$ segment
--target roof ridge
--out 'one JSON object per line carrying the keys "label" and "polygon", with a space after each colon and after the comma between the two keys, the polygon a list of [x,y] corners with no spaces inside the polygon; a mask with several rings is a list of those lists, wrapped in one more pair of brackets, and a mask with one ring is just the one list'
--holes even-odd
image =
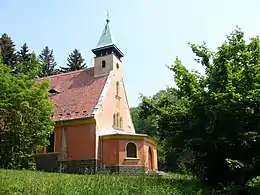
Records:
{"label": "roof ridge", "polygon": [[58,76],[63,76],[72,74],[80,72],[87,70],[90,70],[95,68],[93,67],[88,67],[90,68],[86,68],[78,70],[68,72],[64,73],[57,74],[44,77],[37,79],[40,80],[47,78],[52,78]]}

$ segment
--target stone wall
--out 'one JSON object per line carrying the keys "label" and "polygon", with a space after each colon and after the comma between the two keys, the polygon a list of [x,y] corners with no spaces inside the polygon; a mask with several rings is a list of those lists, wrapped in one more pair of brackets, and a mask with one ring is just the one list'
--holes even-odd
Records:
{"label": "stone wall", "polygon": [[139,175],[145,172],[145,168],[141,166],[111,166],[113,165],[105,166],[101,167],[99,161],[95,159],[83,160],[73,160],[59,161],[58,159],[59,153],[48,153],[46,154],[40,154],[36,155],[36,166],[37,170],[49,172],[71,173],[76,174],[93,174],[98,173],[103,174],[101,173],[111,174],[115,174],[135,175]]}
{"label": "stone wall", "polygon": [[145,167],[141,166],[104,166],[101,170],[104,172],[109,172],[110,174],[119,173],[117,174],[132,175],[142,175],[140,174],[145,173]]}
{"label": "stone wall", "polygon": [[119,166],[119,173],[129,175],[140,175],[144,173],[145,173],[145,168],[142,166]]}
{"label": "stone wall", "polygon": [[59,168],[59,167],[57,163],[58,161],[58,157],[59,153],[49,153],[45,154],[39,154],[35,155],[36,165],[36,169],[41,171],[52,172],[57,172]]}
{"label": "stone wall", "polygon": [[58,162],[59,166],[59,172],[66,173],[86,174],[92,174],[96,173],[98,166],[98,161],[94,159],[89,159],[91,160],[76,160],[60,161]]}

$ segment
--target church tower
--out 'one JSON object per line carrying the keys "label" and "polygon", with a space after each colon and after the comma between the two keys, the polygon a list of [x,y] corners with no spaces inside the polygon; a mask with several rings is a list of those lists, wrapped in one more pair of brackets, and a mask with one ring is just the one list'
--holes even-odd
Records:
{"label": "church tower", "polygon": [[116,45],[111,34],[110,22],[107,18],[105,27],[103,31],[96,47],[91,51],[95,54],[94,63],[94,77],[108,76],[107,84],[104,88],[102,96],[103,98],[101,105],[102,109],[98,109],[95,115],[97,126],[101,131],[109,129],[116,129],[121,131],[125,131],[129,133],[133,133],[135,132],[130,113],[127,98],[125,86],[123,81],[122,64],[122,60],[121,60],[124,55]]}
{"label": "church tower", "polygon": [[104,29],[97,45],[92,51],[95,55],[94,62],[94,73],[95,77],[105,75],[103,74],[107,74],[112,70],[116,70],[120,68],[121,66],[121,58],[125,55],[120,50],[115,44],[112,35],[109,25],[110,20],[107,18],[105,27]]}

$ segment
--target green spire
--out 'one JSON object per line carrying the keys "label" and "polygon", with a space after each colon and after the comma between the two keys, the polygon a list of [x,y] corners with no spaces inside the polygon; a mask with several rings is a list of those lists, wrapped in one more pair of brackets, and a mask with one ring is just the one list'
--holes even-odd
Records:
{"label": "green spire", "polygon": [[106,25],[103,31],[99,41],[96,47],[96,48],[100,48],[106,46],[114,44],[113,41],[112,36],[109,25],[110,20],[107,17],[106,24]]}
{"label": "green spire", "polygon": [[115,44],[115,43],[112,38],[112,34],[110,30],[109,24],[110,20],[109,19],[107,15],[107,17],[106,24],[101,36],[97,45],[92,51],[96,56],[100,56],[105,55],[111,53],[112,53],[118,57],[119,59],[125,55],[118,49],[118,48]]}

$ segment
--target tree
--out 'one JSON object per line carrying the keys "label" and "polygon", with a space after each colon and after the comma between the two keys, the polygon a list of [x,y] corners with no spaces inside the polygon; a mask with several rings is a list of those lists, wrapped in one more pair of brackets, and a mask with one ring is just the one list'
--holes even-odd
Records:
{"label": "tree", "polygon": [[33,79],[40,78],[38,77],[42,74],[41,73],[40,67],[41,65],[38,59],[37,58],[35,53],[30,53],[30,58],[28,59],[23,59],[29,61],[20,61],[15,65],[16,67],[15,71],[13,71],[14,76],[26,75],[28,78]]}
{"label": "tree", "polygon": [[[49,99],[49,95],[48,91],[49,85],[48,81],[37,82],[30,77],[35,72],[25,74],[21,73],[15,76],[12,73],[11,68],[1,63],[0,66],[0,121],[0,168],[30,168],[33,154],[40,146],[46,146],[49,135],[53,132],[54,126],[52,119],[51,121],[52,111],[52,103]],[[29,63],[37,63],[36,56],[34,55],[33,60]],[[37,64],[31,66],[36,68]]]}
{"label": "tree", "polygon": [[206,68],[204,76],[195,71],[188,71],[177,57],[174,64],[168,68],[174,73],[175,81],[178,87],[177,94],[181,101],[176,104],[170,104],[162,99],[156,102],[149,98],[144,98],[142,108],[142,116],[148,115],[153,112],[159,115],[158,126],[161,130],[162,135],[166,136],[168,145],[175,149],[189,152],[190,156],[187,166],[191,172],[198,176],[204,183],[218,189],[234,190],[234,186],[241,194],[246,194],[245,183],[260,174],[260,163],[259,159],[260,153],[260,126],[259,124],[260,118],[260,37],[252,38],[248,44],[244,38],[244,33],[238,28],[228,36],[226,41],[220,46],[216,52],[210,51],[205,43],[199,46],[192,44],[189,44],[197,57],[196,61]]}
{"label": "tree", "polygon": [[[148,134],[148,135],[153,137],[160,138],[159,130],[157,125],[157,121],[158,117],[156,114],[157,113],[150,113],[150,115],[146,115],[146,119],[141,116],[142,101],[138,106],[139,107],[134,107],[130,108],[130,110],[134,125],[137,132],[140,133]],[[168,88],[165,90],[161,90],[151,97],[151,99],[153,102],[157,102],[161,100],[162,99],[166,99],[173,104],[175,104],[176,101],[179,101],[176,96],[175,93],[176,93],[176,89],[172,88]],[[142,94],[141,97],[141,101],[144,97],[145,98]]]}
{"label": "tree", "polygon": [[0,38],[0,47],[3,63],[10,67],[12,71],[13,70],[15,69],[15,65],[17,60],[17,58],[15,50],[15,45],[11,38],[5,32]]}
{"label": "tree", "polygon": [[40,70],[41,68],[41,72],[40,77],[50,76],[50,75],[54,74],[55,70],[55,68],[57,64],[54,57],[53,50],[46,46],[42,51],[40,55],[39,54],[39,59],[41,63]]}
{"label": "tree", "polygon": [[[171,150],[171,148],[167,146],[167,142],[165,142],[165,138],[161,133],[161,129],[158,128],[158,121],[159,117],[156,112],[151,112],[143,118],[142,113],[143,102],[142,102],[136,107],[134,107],[130,108],[131,115],[136,132],[139,133],[147,134],[152,137],[156,138],[158,141],[158,160],[159,168],[165,170],[175,171],[175,173],[178,169],[176,158],[177,158],[177,154],[176,152]],[[158,102],[162,100],[164,100],[164,102],[169,101],[169,103],[174,104],[180,100],[176,97],[176,89],[172,88],[168,88],[165,90],[161,90],[151,97],[152,102]],[[141,96],[141,98],[146,98],[143,96]]]}
{"label": "tree", "polygon": [[17,59],[19,63],[21,63],[25,62],[25,63],[30,61],[31,59],[31,55],[33,54],[29,53],[29,49],[26,43],[24,43],[20,50],[20,51],[17,52]]}
{"label": "tree", "polygon": [[26,43],[25,43],[17,53],[17,61],[16,68],[14,71],[14,75],[26,74],[30,74],[31,78],[35,78],[38,77],[40,73],[39,68],[39,63],[34,53],[29,53],[29,49]]}
{"label": "tree", "polygon": [[71,53],[67,59],[68,63],[67,62],[67,67],[62,67],[61,70],[63,72],[68,72],[82,69],[86,68],[86,63],[84,63],[84,59],[78,49],[74,49],[72,53]]}

